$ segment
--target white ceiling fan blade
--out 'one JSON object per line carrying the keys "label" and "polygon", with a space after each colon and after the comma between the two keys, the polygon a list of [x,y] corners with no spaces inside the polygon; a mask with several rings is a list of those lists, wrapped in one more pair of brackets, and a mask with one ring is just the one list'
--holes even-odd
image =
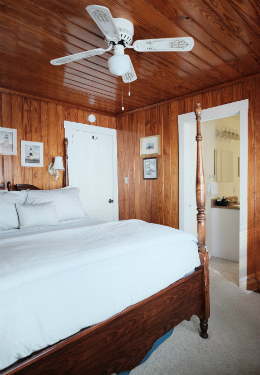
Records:
{"label": "white ceiling fan blade", "polygon": [[130,64],[130,68],[128,72],[122,76],[123,82],[125,83],[129,83],[135,81],[137,78],[135,71],[133,67],[132,62]]}
{"label": "white ceiling fan blade", "polygon": [[103,33],[108,41],[113,41],[117,43],[121,38],[119,33],[117,29],[112,16],[108,8],[104,7],[105,6],[94,5],[90,5],[85,8]]}
{"label": "white ceiling fan blade", "polygon": [[50,61],[51,64],[56,65],[60,65],[68,63],[82,59],[91,57],[97,55],[101,55],[106,52],[110,50],[112,47],[111,45],[107,50],[100,48],[88,51],[82,52],[75,54],[59,58],[55,59]]}
{"label": "white ceiling fan blade", "polygon": [[178,52],[185,51],[189,51],[193,48],[194,44],[194,41],[192,37],[184,37],[180,38],[170,38],[156,39],[138,40],[134,42],[133,46],[134,50],[138,51],[139,52],[159,52],[180,51]]}

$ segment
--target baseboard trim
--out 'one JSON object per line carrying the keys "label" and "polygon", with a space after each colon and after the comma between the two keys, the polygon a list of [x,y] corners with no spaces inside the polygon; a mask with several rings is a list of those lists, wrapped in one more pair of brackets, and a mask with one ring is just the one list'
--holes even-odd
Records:
{"label": "baseboard trim", "polygon": [[247,290],[253,291],[259,293],[260,293],[260,280],[255,279],[257,278],[252,277],[248,277],[247,280]]}

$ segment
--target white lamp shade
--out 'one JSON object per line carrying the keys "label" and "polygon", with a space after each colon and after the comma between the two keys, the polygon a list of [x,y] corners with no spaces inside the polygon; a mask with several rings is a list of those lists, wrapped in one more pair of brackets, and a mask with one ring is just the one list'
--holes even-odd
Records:
{"label": "white lamp shade", "polygon": [[131,61],[129,56],[127,55],[115,55],[111,57],[110,57],[108,61],[108,66],[111,73],[117,75],[117,76],[121,76],[127,73],[130,69],[130,65]]}
{"label": "white lamp shade", "polygon": [[55,156],[55,160],[52,168],[58,170],[64,170],[63,162],[62,159],[64,158],[57,156]]}

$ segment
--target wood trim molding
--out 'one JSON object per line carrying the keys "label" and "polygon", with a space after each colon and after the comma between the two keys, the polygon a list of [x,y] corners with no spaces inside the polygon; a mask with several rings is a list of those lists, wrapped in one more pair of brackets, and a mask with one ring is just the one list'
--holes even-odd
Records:
{"label": "wood trim molding", "polygon": [[249,290],[255,292],[260,293],[260,281],[256,279],[255,275],[251,275],[247,277],[247,290]]}
{"label": "wood trim molding", "polygon": [[25,93],[7,89],[0,86],[0,91],[7,93],[13,94],[14,95],[18,95],[33,99],[40,100],[50,103],[60,104],[65,106],[69,106],[71,108],[75,108],[90,111],[95,113],[117,118],[130,114],[138,112],[142,110],[149,109],[153,108],[157,106],[188,98],[194,97],[196,95],[207,93],[211,91],[219,89],[240,83],[250,80],[255,79],[260,77],[260,72],[252,75],[248,76],[232,81],[223,84],[210,87],[209,88],[193,92],[185,95],[177,96],[171,99],[164,101],[159,102],[151,105],[139,108],[131,111],[127,111],[123,113],[113,114],[114,113],[104,112],[100,111],[86,107],[77,106],[66,102],[57,101],[43,97],[32,95]]}
{"label": "wood trim molding", "polygon": [[68,102],[56,101],[48,98],[32,95],[25,93],[7,89],[0,86],[0,92],[7,93],[14,95],[18,95],[20,96],[29,98],[42,101],[49,103],[59,104],[71,108],[79,109],[89,111],[94,113],[97,114],[105,115],[111,117],[116,117],[116,114],[109,113],[104,111],[104,112],[96,110],[96,109],[85,107],[77,106],[74,104],[66,103]]}
{"label": "wood trim molding", "polygon": [[202,94],[206,93],[219,89],[240,83],[250,80],[255,79],[260,77],[260,73],[258,73],[245,77],[216,86],[213,86],[209,88],[197,91],[184,95],[179,96],[168,100],[156,103],[149,106],[143,107],[130,111],[114,115],[116,118],[141,111],[141,110],[150,109],[159,105],[161,105],[177,101],[196,96]]}

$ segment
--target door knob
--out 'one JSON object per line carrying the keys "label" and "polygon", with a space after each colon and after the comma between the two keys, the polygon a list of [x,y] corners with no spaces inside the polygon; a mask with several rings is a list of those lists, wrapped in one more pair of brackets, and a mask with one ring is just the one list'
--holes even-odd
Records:
{"label": "door knob", "polygon": [[113,203],[113,200],[111,199],[109,199],[109,203]]}

